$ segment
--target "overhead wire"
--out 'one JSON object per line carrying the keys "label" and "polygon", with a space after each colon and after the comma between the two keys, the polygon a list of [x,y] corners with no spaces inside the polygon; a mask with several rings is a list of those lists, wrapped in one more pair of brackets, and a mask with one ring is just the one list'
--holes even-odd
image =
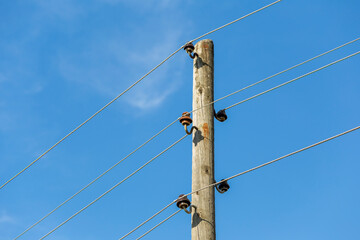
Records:
{"label": "overhead wire", "polygon": [[98,180],[118,165],[143,147],[153,139],[159,135],[175,123],[179,118],[178,118],[149,139],[130,153],[112,166],[97,177],[89,183],[74,194],[63,202],[32,225],[14,239],[15,240],[22,236],[23,235],[37,225],[48,217],[53,213],[83,191],[89,187]]}
{"label": "overhead wire", "polygon": [[[159,67],[179,51],[186,45],[183,46],[170,55],[154,68],[136,82],[97,112],[67,135],[45,152],[39,157],[3,185],[0,188],[0,189],[6,185],[15,178],[36,162],[64,140],[76,131],[103,110],[138,83],[139,82]],[[16,239],[18,238],[34,227],[45,219],[73,198],[79,194],[111,170],[123,161],[129,157],[153,139],[172,125],[181,117],[179,117],[171,123],[166,127],[152,137],[132,152],[110,168],[96,178],[69,198],[59,205],[54,209],[31,226],[22,233],[15,238]],[[192,42],[200,39],[210,34],[228,26],[243,19],[269,7],[281,1],[279,0],[250,13],[231,22],[213,30],[194,39],[188,42]]]}
{"label": "overhead wire", "polygon": [[4,183],[4,184],[0,186],[0,190],[1,189],[21,174],[34,164],[54,148],[79,129],[88,122],[114,102],[123,95],[136,85],[146,77],[158,68],[164,63],[168,60],[174,55],[182,49],[182,47],[181,47],[171,54],[160,63],[143,76],[129,87],[117,96],[104,106],[96,112],[90,117],[65,136],[56,143],[37,158],[27,166],[11,178]]}
{"label": "overhead wire", "polygon": [[181,209],[178,210],[162,221],[146,232],[142,235],[135,240],[138,240],[142,238],[154,230],[165,222],[172,218],[173,217],[181,211],[183,210]]}
{"label": "overhead wire", "polygon": [[324,69],[347,59],[355,56],[359,54],[360,52],[360,51],[359,51],[345,57],[330,63],[326,65],[307,73],[291,80],[276,86],[260,93],[241,101],[225,108],[223,109],[225,110],[229,109],[243,103],[255,98],[272,91],[286,85],[305,77]]}
{"label": "overhead wire", "polygon": [[[230,108],[238,105],[245,102],[262,95],[266,93],[276,89],[282,86],[286,85],[299,79],[307,76],[326,68],[340,62],[352,57],[355,56],[360,53],[360,51],[359,51],[340,59],[333,62],[317,69],[310,72],[299,77],[293,79],[289,81],[279,85],[275,87],[258,94],[246,99],[242,101],[232,105],[224,109],[226,110]],[[164,208],[154,215],[138,226],[131,231],[120,239],[120,240],[124,238],[132,233],[149,221],[156,216],[176,202],[176,200],[175,200],[172,202]],[[197,110],[199,109],[194,109]],[[227,179],[223,180],[224,181]],[[189,195],[184,195],[187,196]]]}
{"label": "overhead wire", "polygon": [[[316,59],[335,51],[359,40],[360,38],[357,38],[353,40],[327,51],[309,59],[293,66],[277,73],[272,75],[252,84],[218,99],[201,107],[204,107],[217,102],[238,93],[256,85],[282,74]],[[16,239],[34,227],[54,212],[73,198],[91,185],[123,161],[129,157],[149,142],[160,134],[179,120],[179,116],[176,120],[171,123],[140,146],[132,152],[117,163],[96,178],[91,182],[77,192],[42,218],[31,226],[16,238]],[[253,98],[252,98],[239,102],[237,105]],[[197,110],[197,109],[190,111],[193,112]],[[266,91],[266,92],[274,90],[274,89]],[[305,77],[306,76],[302,76],[298,78]],[[261,95],[265,93],[264,91]],[[225,109],[229,109],[231,107]]]}
{"label": "overhead wire", "polygon": [[[232,179],[253,171],[276,162],[281,160],[314,147],[349,133],[354,131],[360,129],[360,126],[353,128],[344,132],[311,145],[298,150],[263,164],[232,176],[199,189],[184,195],[184,196],[188,196],[203,190],[217,185],[221,183]],[[293,79],[261,93],[225,108],[225,110],[238,105],[242,103],[276,89],[282,86],[286,85],[299,79],[307,76],[326,68],[347,59],[356,55],[360,53],[359,51],[352,54],[319,68],[301,76]],[[174,200],[166,206],[155,214],[139,225],[127,234],[118,240],[123,239],[129,235],[148,222],[156,216],[174,204],[177,200]],[[328,53],[347,45],[360,39],[359,38],[340,46],[325,53],[317,56],[311,59],[310,61],[315,59]],[[276,76],[289,70],[295,68],[293,67],[272,76]],[[296,65],[296,67],[302,65],[310,60],[308,60],[300,64]],[[235,91],[232,95],[240,91]],[[220,101],[225,98],[221,98]],[[228,95],[224,97],[231,96]],[[262,82],[268,79],[263,80]],[[261,81],[257,82],[260,83]]]}
{"label": "overhead wire", "polygon": [[219,101],[227,98],[233,95],[241,92],[247,89],[266,81],[280,75],[285,73],[291,70],[301,66],[305,64],[321,57],[328,54],[333,52],[346,46],[356,42],[360,40],[360,38],[357,38],[353,40],[341,45],[337,47],[320,54],[307,60],[293,66],[277,73],[263,79],[238,90],[220,98],[212,102],[208,103],[208,105],[215,103]]}
{"label": "overhead wire", "polygon": [[[0,186],[0,190],[12,181],[29,168],[38,161],[49,152],[58,145],[74,133],[84,125],[114,102],[123,95],[140,82],[158,68],[172,57],[183,48],[187,44],[184,44],[178,49],[167,57],[157,65],[130,86],[125,90],[104,106],[96,112],[90,117],[61,139],[48,149],[42,154],[23,169]],[[213,30],[194,39],[187,42],[192,42],[200,39],[208,35],[226,27],[232,24],[263,10],[283,0],[278,0],[248,14],[233,21]]]}
{"label": "overhead wire", "polygon": [[284,70],[272,75],[254,83],[240,89],[222,97],[206,104],[200,107],[189,112],[190,113],[192,113],[217,102],[227,98],[259,84],[275,77],[285,73],[291,70],[301,66],[305,64],[321,57],[335,51],[360,40],[360,38],[356,38],[356,39],[350,41],[337,47],[327,51],[309,59],[302,62]]}
{"label": "overhead wire", "polygon": [[[193,194],[211,187],[213,187],[223,182],[228,181],[235,178],[258,169],[279,161],[286,158],[299,153],[307,150],[322,144],[328,142],[337,138],[355,131],[360,129],[360,125],[351,129],[323,140],[316,143],[300,149],[273,160],[260,165],[232,176],[222,180],[195,190],[187,194],[183,195],[185,197],[189,196]],[[171,206],[176,202],[176,199],[175,199],[155,214],[149,218],[141,224],[125,235],[121,238],[118,240],[121,240],[132,233],[139,228],[159,214]]]}
{"label": "overhead wire", "polygon": [[153,215],[145,221],[143,222],[135,228],[125,235],[118,240],[121,240],[128,236],[134,232],[142,226],[148,222],[161,213],[171,206],[177,201],[175,200],[173,201],[159,211]]}
{"label": "overhead wire", "polygon": [[198,189],[189,193],[184,195],[184,196],[188,196],[208,188],[212,187],[221,183],[227,181],[245,174],[274,163],[291,156],[307,150],[337,138],[360,129],[360,126],[358,126],[328,138],[313,144],[290,153],[278,158],[260,165],[256,167],[250,169],[227,178],[204,187]]}
{"label": "overhead wire", "polygon": [[188,42],[193,42],[198,40],[217,31],[226,27],[237,22],[246,18],[256,13],[266,9],[267,8],[276,4],[282,1],[283,0],[278,0],[274,2],[258,9],[237,19],[222,26],[210,31],[209,32],[202,35]]}
{"label": "overhead wire", "polygon": [[[111,101],[99,110],[89,118],[68,134],[49,149],[46,151],[20,172],[3,184],[0,188],[1,189],[11,181],[27,169],[41,158],[59,144],[98,114],[119,98],[142,80],[159,67],[184,47],[182,46],[150,71],[133,84]],[[210,104],[214,103],[239,92],[260,83],[290,70],[331,52],[336,50],[360,39],[359,38],[352,41],[313,58],[292,67],[269,77],[246,87],[219,99],[216,100]],[[51,214],[68,201],[74,197],[93,183],[121,162],[134,153],[166,129],[175,123],[179,119],[178,117],[175,121],[155,135],[143,144],[117,163],[102,174],[87,185],[82,189],[60,205],[49,214]],[[325,66],[308,73],[292,80],[273,88],[252,97],[240,102],[230,106],[224,109],[231,108],[239,104],[249,100],[285,85],[316,72],[321,70],[334,64],[356,55],[360,53],[358,52],[336,61]],[[242,17],[222,26],[203,35],[190,41],[190,42],[195,41],[203,37],[221,29],[247,17],[262,10],[271,6],[281,1],[282,0],[278,0],[270,4]],[[24,233],[32,228],[33,226],[24,232]],[[186,137],[185,135],[181,140]],[[41,222],[44,218],[40,220]]]}
{"label": "overhead wire", "polygon": [[62,226],[79,214],[86,209],[102,198],[128,179],[137,173],[142,169],[148,165],[152,162],[157,158],[167,151],[173,147],[188,136],[187,134],[186,134],[178,140],[161,152],[132,173],[118,183],[102,194],[94,200],[84,207],[67,219],[49,232],[41,238],[39,239],[41,240],[45,238]]}

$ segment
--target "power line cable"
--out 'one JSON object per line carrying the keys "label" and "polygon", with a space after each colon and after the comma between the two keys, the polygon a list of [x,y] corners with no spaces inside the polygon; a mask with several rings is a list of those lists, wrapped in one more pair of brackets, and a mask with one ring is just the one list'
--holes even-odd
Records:
{"label": "power line cable", "polygon": [[331,137],[308,146],[290,153],[278,158],[250,169],[240,173],[234,175],[230,177],[201,188],[195,191],[193,191],[185,195],[186,197],[195,193],[214,186],[226,181],[227,181],[240,176],[258,169],[276,162],[281,160],[304,151],[332,140],[347,134],[357,130],[360,129],[360,125],[356,127],[351,129]]}
{"label": "power line cable", "polygon": [[246,15],[235,20],[224,25],[213,30],[208,32],[208,33],[202,35],[188,42],[193,42],[198,40],[217,31],[230,25],[246,18],[256,13],[266,9],[267,8],[276,4],[282,1],[283,0],[278,0],[270,4],[260,8]]}
{"label": "power line cable", "polygon": [[74,194],[59,205],[39,220],[28,228],[14,239],[15,240],[22,236],[23,235],[37,225],[48,217],[53,213],[83,191],[94,183],[110,171],[122,162],[132,155],[143,147],[153,139],[159,135],[175,123],[178,119],[176,119],[176,120],[164,128],[141,145],[130,153],[115,164],[104,172],[89,183]]}
{"label": "power line cable", "polygon": [[[321,54],[294,66],[264,79],[256,83],[234,92],[213,102],[207,104],[202,107],[204,107],[214,103],[215,102],[222,100],[230,96],[246,89],[271,78],[277,76],[290,70],[300,66],[306,63],[316,59],[327,54],[345,46],[357,41],[360,40],[360,38],[351,41],[333,49]],[[244,100],[236,104],[230,106],[224,109],[228,109],[235,106],[259,96],[276,89],[289,83],[297,80],[304,77],[321,70],[337,63],[344,60],[356,55],[360,53],[359,51],[355,53],[348,56],[333,62],[315,70],[289,81],[271,89]],[[159,214],[176,202],[176,200],[174,200],[174,201],[145,221],[139,225],[127,234],[125,235],[121,238],[119,240],[123,239],[132,233],[152,219]],[[193,112],[198,110],[201,108],[190,111]]]}
{"label": "power line cable", "polygon": [[178,140],[164,150],[160,153],[151,159],[135,171],[129,175],[121,181],[112,187],[104,193],[91,202],[80,210],[74,214],[66,220],[49,232],[41,238],[39,239],[41,240],[45,238],[76,216],[86,209],[99,200],[107,194],[113,190],[128,179],[134,175],[153,161],[167,151],[173,147],[189,135],[186,134]]}
{"label": "power line cable", "polygon": [[181,211],[183,209],[180,209],[178,210],[174,213],[172,214],[168,217],[156,225],[148,231],[142,235],[138,238],[135,240],[138,240],[142,238],[148,234],[152,231],[154,230],[162,224],[170,219]]}
{"label": "power line cable", "polygon": [[[123,161],[129,157],[149,142],[176,122],[179,118],[176,119],[176,120],[171,123],[166,127],[162,130],[156,134],[147,141],[132,152],[124,158],[107,170],[92,181],[73,195],[58,206],[46,215],[31,226],[22,233],[15,238],[16,239],[17,239],[41,222],[73,198],[79,194],[111,170]],[[262,10],[273,5],[280,1],[277,1],[273,3],[257,10],[253,12],[235,20],[225,25],[203,35],[191,41],[192,42],[221,29],[230,25],[245,18]],[[175,52],[166,59],[155,68],[151,71],[153,71],[163,63],[171,57],[180,50],[183,46]],[[48,152],[52,149],[53,148],[51,148],[32,163],[27,167],[27,168],[38,160]],[[54,147],[57,145],[66,138],[71,135],[67,135],[61,140],[56,144],[52,147]],[[115,98],[111,103],[110,102],[106,107],[116,100]],[[13,179],[10,179],[4,186],[9,182]],[[69,134],[71,134],[77,130],[78,129],[74,129],[76,130]],[[91,117],[91,118],[95,116],[97,113]],[[150,72],[146,75],[148,75],[152,72]],[[21,171],[18,175],[22,173]],[[16,174],[16,176],[14,178],[18,176]],[[143,78],[146,77],[145,75]],[[119,95],[117,98],[120,97]],[[90,119],[86,120],[89,121]],[[25,168],[23,171],[26,170]]]}
{"label": "power line cable", "polygon": [[125,235],[118,240],[120,240],[124,239],[126,237],[131,234],[139,228],[148,222],[161,213],[171,206],[177,201],[175,200],[174,200],[162,209],[149,218],[147,220],[143,222],[135,228]]}
{"label": "power line cable", "polygon": [[210,104],[215,103],[219,101],[229,97],[233,95],[243,91],[254,86],[266,81],[277,76],[287,72],[298,67],[303,65],[316,59],[335,51],[344,47],[348,45],[358,41],[360,38],[356,38],[356,39],[341,45],[335,48],[318,55],[300,63],[293,66],[277,73],[252,84],[245,87],[227,95],[216,100],[208,104]]}
{"label": "power line cable", "polygon": [[[149,75],[167,61],[183,48],[186,44],[185,44],[181,46],[181,47],[171,54],[166,58],[147,73],[129,87],[108,103],[100,109],[89,118],[69,133],[61,139],[37,158],[23,169],[11,178],[4,183],[4,184],[0,186],[0,190],[17,177],[38,161],[49,152],[58,145],[74,133],[93,118],[108,107],[110,105],[136,85]],[[283,0],[279,0],[250,13],[244,16],[224,25],[198,37],[188,42],[193,42],[202,38],[217,31],[230,25],[263,10]]]}
{"label": "power line cable", "polygon": [[[283,156],[263,164],[240,173],[234,175],[230,177],[201,188],[184,195],[184,196],[188,196],[198,192],[217,185],[221,183],[232,179],[240,176],[258,169],[276,162],[296,154],[307,150],[314,147],[332,140],[352,132],[357,130],[360,129],[360,125],[356,127],[336,135],[303,148]],[[132,233],[146,223],[165,210],[171,206],[176,202],[176,198],[162,209],[152,216],[130,232],[118,240],[121,240]]]}
{"label": "power line cable", "polygon": [[291,83],[295,81],[310,75],[324,69],[333,65],[340,62],[357,55],[360,53],[360,51],[359,51],[340,59],[326,65],[317,69],[300,76],[284,83],[269,89],[265,91],[248,98],[225,108],[223,109],[225,110],[229,109],[243,103],[255,98],[272,91],[286,85]]}
{"label": "power line cable", "polygon": [[202,109],[202,108],[217,102],[227,98],[231,96],[241,92],[247,89],[266,81],[280,75],[285,73],[291,70],[301,66],[305,64],[321,57],[335,51],[360,40],[360,38],[357,38],[353,40],[325,52],[309,59],[293,66],[277,73],[263,79],[238,90],[220,98],[212,102],[206,104],[200,108],[192,110],[190,113],[194,112],[198,110]]}
{"label": "power line cable", "polygon": [[180,48],[166,58],[160,63],[155,67],[152,69],[138,80],[125,90],[104,106],[85,121],[61,139],[56,143],[37,158],[14,176],[5,182],[0,188],[1,189],[21,174],[34,164],[54,148],[79,129],[97,115],[104,110],[110,105],[127,92],[155,70],[168,60],[179,51],[183,48]]}

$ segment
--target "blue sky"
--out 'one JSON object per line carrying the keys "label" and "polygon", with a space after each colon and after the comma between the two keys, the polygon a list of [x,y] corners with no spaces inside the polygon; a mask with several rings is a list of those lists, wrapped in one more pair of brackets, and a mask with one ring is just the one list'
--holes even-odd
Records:
{"label": "blue sky", "polygon": [[[14,1],[0,1],[0,183],[4,182],[36,158],[48,148],[187,41],[272,2],[244,0],[223,2],[164,0],[131,1],[119,0],[66,1],[46,0]],[[358,235],[360,210],[359,175],[360,133],[356,132],[273,165],[230,181],[231,189],[225,194],[216,194],[216,228],[218,239],[293,239],[356,239]],[[192,82],[192,60],[182,51],[11,183],[0,191],[0,240],[12,239],[67,198],[175,119],[183,112],[191,110]],[[360,100],[359,55],[287,86],[229,110],[227,122],[215,124],[215,176],[219,180],[359,125],[360,114],[357,105]],[[360,19],[360,3],[356,1],[325,0],[297,1],[283,0],[281,3],[209,36],[215,43],[215,98],[218,98],[321,53],[359,37]],[[84,239],[118,239],[179,195],[191,191],[191,139],[187,138],[136,175],[51,235],[49,239],[65,240]],[[176,124],[171,128],[25,235],[22,239],[38,239],[185,134],[182,125]],[[360,43],[356,43],[248,90],[215,104],[215,109],[220,109],[350,54],[359,51]],[[190,239],[190,217],[183,212],[149,235],[147,239]],[[173,206],[130,238],[133,239],[178,209]]]}

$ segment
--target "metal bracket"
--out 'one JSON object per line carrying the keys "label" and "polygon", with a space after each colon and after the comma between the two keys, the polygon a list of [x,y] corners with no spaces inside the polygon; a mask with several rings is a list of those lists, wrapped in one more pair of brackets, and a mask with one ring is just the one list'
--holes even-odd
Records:
{"label": "metal bracket", "polygon": [[190,130],[190,132],[187,127],[192,123],[192,120],[190,116],[190,113],[186,112],[185,111],[182,115],[179,120],[182,125],[184,126],[185,132],[189,135],[191,135],[194,129],[197,130],[199,129],[195,126],[193,126]]}
{"label": "metal bracket", "polygon": [[192,212],[192,208],[194,208],[195,213],[197,209],[198,208],[194,205],[190,205],[189,209],[190,207],[190,210],[185,209],[187,208],[182,208],[187,214],[191,214]]}
{"label": "metal bracket", "polygon": [[195,126],[192,126],[192,127],[189,132],[187,128],[188,125],[184,125],[185,132],[189,135],[191,135],[194,129],[197,131],[199,129]]}
{"label": "metal bracket", "polygon": [[190,58],[194,59],[194,58],[199,55],[195,52],[194,51],[195,48],[193,44],[191,43],[193,42],[190,42],[185,45],[184,46],[184,50],[189,54]]}

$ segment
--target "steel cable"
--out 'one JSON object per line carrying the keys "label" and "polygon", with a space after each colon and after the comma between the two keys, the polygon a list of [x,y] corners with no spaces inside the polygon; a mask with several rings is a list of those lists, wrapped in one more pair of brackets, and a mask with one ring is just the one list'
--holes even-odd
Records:
{"label": "steel cable", "polygon": [[177,201],[175,200],[174,200],[162,209],[149,218],[145,221],[132,230],[128,233],[119,239],[120,240],[124,239],[126,237],[131,234],[139,228],[148,222],[161,213],[168,208]]}
{"label": "steel cable", "polygon": [[[216,100],[203,106],[204,107],[231,96],[255,85],[265,81],[269,79],[284,73],[288,71],[318,58],[348,45],[357,41],[360,40],[360,38],[358,38],[346,43],[326,52],[316,56],[296,65],[264,79],[248,86],[232,93]],[[342,61],[356,55],[360,53],[359,51],[355,53],[348,56],[333,62],[315,70],[287,82],[270,89],[266,91],[249,98],[230,106],[224,109],[228,109],[235,106],[259,96],[292,82],[304,77],[321,70]],[[119,240],[123,239],[132,233],[152,219],[166,209],[176,202],[176,200],[174,200],[174,201],[145,221],[128,233],[121,238]],[[202,108],[199,108],[190,112],[194,112]],[[176,121],[179,119],[178,117]]]}
{"label": "steel cable", "polygon": [[[22,233],[14,239],[17,239],[41,222],[73,198],[79,194],[111,170],[123,161],[129,157],[149,142],[176,122],[180,118],[178,118],[158,133],[156,134],[143,144],[117,163],[100,175],[88,184],[66,200],[46,215],[42,218],[32,225]],[[87,120],[67,135],[45,152],[39,157],[3,185],[0,188],[2,188],[19,175],[45,155],[51,150],[72,134],[103,110],[138,83],[152,72],[157,68],[164,63],[184,47],[184,45],[177,50],[140,79],[123,92],[93,115]],[[243,19],[256,13],[275,4],[275,3],[282,1],[281,0],[273,3],[257,10],[220,27],[190,41],[191,42],[195,41],[212,33]]]}
{"label": "steel cable", "polygon": [[198,40],[217,31],[230,25],[246,18],[256,13],[266,9],[267,8],[276,4],[282,1],[283,0],[278,0],[270,4],[260,8],[254,11],[239,18],[222,26],[215,29],[194,39],[188,42],[193,42]]}
{"label": "steel cable", "polygon": [[97,115],[104,110],[124,94],[136,85],[159,67],[168,60],[179,51],[183,48],[181,47],[173,53],[166,58],[160,63],[143,76],[129,87],[104,106],[90,117],[65,136],[56,143],[37,158],[14,176],[5,182],[0,188],[1,189],[21,174],[34,164],[54,148],[79,129]]}
{"label": "steel cable", "polygon": [[[234,175],[230,177],[201,188],[184,195],[184,196],[188,196],[200,191],[204,190],[208,188],[213,187],[221,183],[232,179],[240,176],[258,169],[276,162],[291,156],[309,149],[337,138],[357,130],[360,129],[360,125],[356,127],[351,129],[331,137],[316,143],[303,148],[278,158],[245,171]],[[148,219],[144,222],[119,240],[121,240],[133,232],[160,213],[171,206],[177,201],[175,200],[171,202],[166,206],[154,215]]]}
{"label": "steel cable", "polygon": [[[19,172],[0,186],[0,190],[17,177],[38,161],[49,152],[63,141],[74,133],[89,121],[105,109],[119,98],[128,91],[140,82],[158,68],[167,61],[184,47],[187,44],[185,44],[181,46],[181,47],[171,54],[166,58],[147,73],[129,87],[100,109],[85,121],[61,139],[32,162]],[[279,0],[250,13],[244,16],[224,25],[198,37],[188,42],[192,42],[200,39],[210,34],[228,26],[245,18],[263,10],[283,0]]]}
{"label": "steel cable", "polygon": [[[360,40],[360,38],[358,38],[351,41],[337,47],[307,60],[291,67],[278,73],[264,79],[248,86],[232,93],[228,95],[216,100],[213,102],[208,104],[208,105],[224,99],[242,91],[246,89],[256,85],[269,79],[277,76],[286,72],[318,58],[346,46],[359,40]],[[320,68],[303,75],[299,77],[282,84],[278,86],[256,95],[252,97],[230,106],[224,109],[228,109],[235,106],[261,95],[276,89],[280,87],[290,83],[304,77],[321,70],[342,61],[358,54],[360,52],[358,52],[338,60],[331,63]],[[159,214],[160,213],[158,213],[143,223],[123,237],[121,239],[125,238],[127,236],[150,220],[154,217]],[[180,118],[178,118],[171,124],[173,124]],[[165,210],[164,208],[162,211]]]}
{"label": "steel cable", "polygon": [[183,209],[180,209],[176,211],[176,212],[172,214],[168,217],[156,225],[148,231],[136,239],[137,240],[141,239],[142,238],[148,234],[152,231],[154,230],[162,224],[170,219],[181,211]]}
{"label": "steel cable", "polygon": [[325,52],[309,59],[293,66],[277,73],[263,79],[238,90],[220,98],[212,102],[206,104],[200,108],[192,110],[190,113],[194,112],[198,110],[202,109],[202,108],[217,102],[227,98],[231,96],[241,92],[247,89],[266,81],[270,79],[285,73],[291,70],[301,66],[305,64],[321,57],[335,51],[344,47],[360,40],[360,38],[357,38],[353,40]]}
{"label": "steel cable", "polygon": [[241,101],[225,108],[223,109],[225,110],[229,109],[243,103],[255,98],[272,91],[288,84],[317,72],[333,65],[340,62],[357,55],[360,53],[360,51],[359,51],[340,59],[330,63],[324,66],[307,73],[291,80],[276,86],[260,93]]}
{"label": "steel cable", "polygon": [[234,175],[230,177],[201,188],[184,195],[184,196],[188,196],[208,188],[212,187],[221,183],[232,179],[240,176],[258,169],[276,162],[296,154],[312,148],[342,136],[357,130],[360,129],[360,125],[356,127],[351,129],[321,141],[290,153],[278,158],[250,169],[240,173]]}
{"label": "steel cable", "polygon": [[189,135],[186,134],[178,140],[164,150],[160,153],[151,159],[135,171],[129,175],[121,181],[115,185],[84,207],[70,217],[59,225],[53,229],[41,238],[39,239],[41,240],[45,238],[76,216],[86,209],[99,200],[107,194],[113,190],[128,179],[134,175],[153,161],[167,151],[173,147]]}
{"label": "steel cable", "polygon": [[115,164],[104,172],[89,183],[77,192],[63,202],[43,217],[35,223],[28,228],[14,239],[15,240],[19,238],[38,224],[44,220],[57,210],[68,202],[83,191],[94,183],[114,168],[118,165],[136,152],[148,143],[153,139],[159,135],[175,123],[178,119],[177,119],[171,123],[149,139],[144,143],[130,153]]}

